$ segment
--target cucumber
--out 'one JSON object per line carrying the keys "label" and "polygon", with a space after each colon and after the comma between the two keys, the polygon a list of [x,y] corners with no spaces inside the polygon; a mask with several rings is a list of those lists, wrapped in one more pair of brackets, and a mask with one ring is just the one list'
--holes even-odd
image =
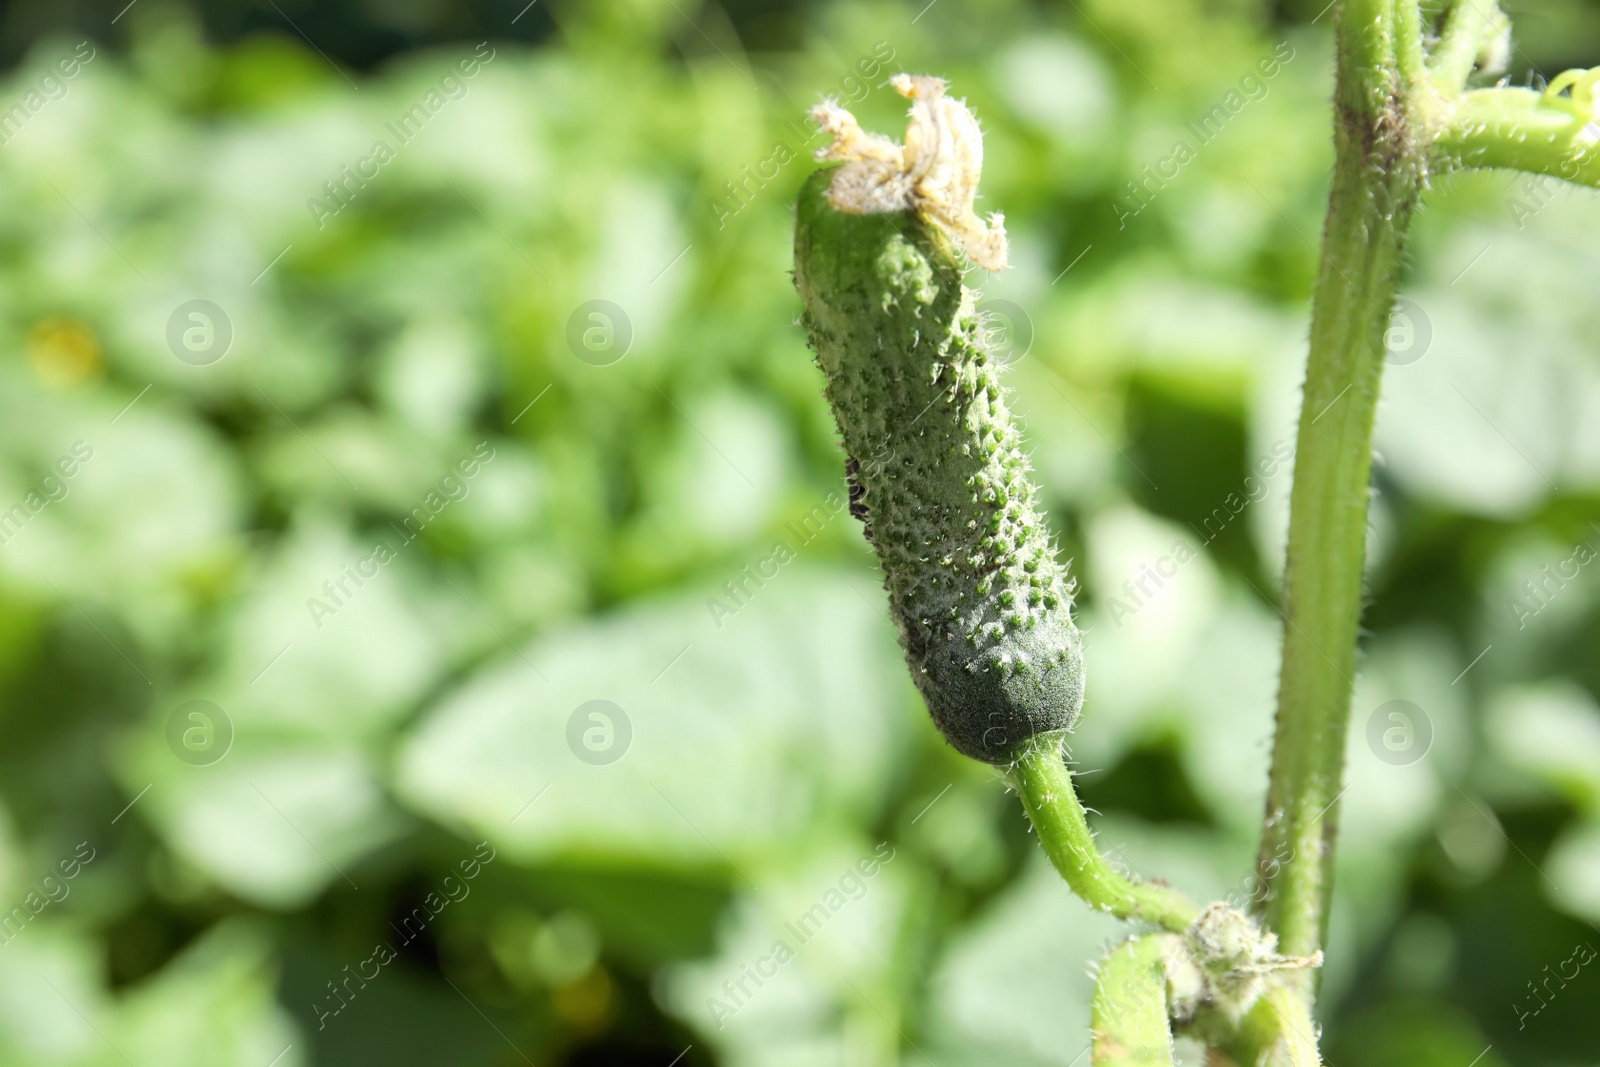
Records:
{"label": "cucumber", "polygon": [[914,679],[942,736],[963,754],[994,764],[1009,764],[1032,739],[1071,730],[1081,709],[1084,679],[1080,636],[1071,619],[1073,583],[1057,557],[1037,501],[1017,422],[1011,413],[955,250],[945,229],[912,213],[846,214],[829,203],[830,167],[809,177],[796,206],[795,275],[807,331],[843,441],[852,508],[882,563],[891,611]]}

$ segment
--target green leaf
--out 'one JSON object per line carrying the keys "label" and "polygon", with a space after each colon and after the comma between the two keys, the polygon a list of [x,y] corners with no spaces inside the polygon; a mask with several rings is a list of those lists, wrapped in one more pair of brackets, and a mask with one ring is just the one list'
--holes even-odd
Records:
{"label": "green leaf", "polygon": [[[1022,876],[952,939],[935,968],[930,985],[929,1025],[938,1044],[984,1051],[988,1063],[1067,1065],[1090,1045],[1090,1005],[1094,984],[1089,965],[1125,928],[1118,920],[1091,910],[1067,891],[1059,876],[1040,852],[1032,858]],[[959,1055],[953,1062],[970,1062]]]}
{"label": "green leaf", "polygon": [[759,872],[751,863],[766,854],[791,850],[804,838],[870,818],[885,795],[912,719],[903,667],[873,578],[861,572],[817,569],[795,564],[768,579],[733,576],[749,590],[736,601],[723,589],[718,618],[710,596],[684,597],[635,608],[551,636],[485,667],[431,712],[402,742],[395,788],[416,809],[533,862],[564,855],[721,867],[743,882]]}

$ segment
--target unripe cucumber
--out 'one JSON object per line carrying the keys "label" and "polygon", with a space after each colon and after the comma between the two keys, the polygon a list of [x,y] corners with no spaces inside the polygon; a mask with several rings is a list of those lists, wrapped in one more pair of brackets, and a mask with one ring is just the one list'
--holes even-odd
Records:
{"label": "unripe cucumber", "polygon": [[1082,706],[1083,676],[1080,636],[1071,619],[1072,588],[1038,509],[1017,424],[1007,408],[997,366],[949,240],[942,231],[909,213],[856,215],[837,211],[826,197],[831,170],[815,173],[801,190],[797,211],[795,279],[805,308],[804,319],[846,450],[853,513],[862,520],[883,566],[891,609],[914,678],[943,737],[967,756],[998,764],[1009,763],[1031,738],[1070,730]]}

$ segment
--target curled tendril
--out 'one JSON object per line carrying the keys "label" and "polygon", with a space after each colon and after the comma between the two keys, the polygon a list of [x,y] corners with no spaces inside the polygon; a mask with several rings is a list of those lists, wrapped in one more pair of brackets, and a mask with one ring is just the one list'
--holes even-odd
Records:
{"label": "curled tendril", "polygon": [[1561,108],[1586,121],[1597,120],[1595,94],[1597,85],[1600,81],[1600,66],[1586,70],[1574,69],[1565,71],[1550,81],[1541,98],[1541,104]]}

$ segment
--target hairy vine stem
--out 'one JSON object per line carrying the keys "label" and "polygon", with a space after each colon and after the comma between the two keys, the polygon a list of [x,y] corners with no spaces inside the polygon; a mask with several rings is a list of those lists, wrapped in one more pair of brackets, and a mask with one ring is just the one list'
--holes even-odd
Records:
{"label": "hairy vine stem", "polygon": [[[1315,293],[1309,355],[1303,392],[1283,594],[1284,646],[1270,782],[1260,859],[1264,869],[1274,855],[1289,856],[1276,870],[1264,906],[1264,916],[1286,954],[1306,956],[1321,950],[1325,932],[1363,586],[1373,429],[1387,330],[1398,286],[1408,228],[1426,178],[1428,84],[1422,59],[1420,17],[1415,0],[1345,0],[1337,11],[1336,163]],[[1296,979],[1307,1002],[1315,979],[1307,971]]]}

